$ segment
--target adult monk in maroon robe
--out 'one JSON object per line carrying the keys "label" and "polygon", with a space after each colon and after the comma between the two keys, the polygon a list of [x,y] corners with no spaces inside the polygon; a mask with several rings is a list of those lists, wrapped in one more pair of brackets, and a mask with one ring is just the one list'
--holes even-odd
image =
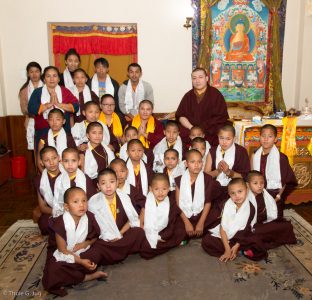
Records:
{"label": "adult monk in maroon robe", "polygon": [[212,145],[217,145],[218,143],[217,133],[220,127],[226,124],[229,118],[225,101],[221,93],[215,88],[209,85],[208,84],[208,77],[206,71],[202,68],[195,68],[192,73],[192,79],[193,89],[186,93],[182,99],[176,113],[176,118],[180,123],[180,135],[184,143],[189,143],[189,137],[190,129],[194,126],[200,126],[204,131],[206,140]]}

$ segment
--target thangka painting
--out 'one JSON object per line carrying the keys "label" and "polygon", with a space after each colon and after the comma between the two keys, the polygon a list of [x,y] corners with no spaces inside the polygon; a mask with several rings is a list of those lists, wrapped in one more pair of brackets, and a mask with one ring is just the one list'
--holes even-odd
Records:
{"label": "thangka painting", "polygon": [[[260,106],[272,105],[272,88],[270,85],[270,52],[268,50],[271,39],[270,35],[271,15],[268,9],[261,0],[220,0],[210,8],[211,14],[211,49],[209,77],[210,84],[220,90],[227,102],[236,102],[252,104]],[[195,17],[193,31],[193,66],[197,66],[198,53],[203,32],[205,19],[201,16],[205,7],[205,0],[193,0],[192,3],[195,9]],[[284,26],[280,32],[283,39]],[[281,18],[282,22],[286,18]]]}
{"label": "thangka painting", "polygon": [[250,2],[246,1],[244,5],[235,5],[236,0],[231,1],[227,0],[221,0],[218,4],[212,7],[212,46],[211,57],[210,84],[219,89],[228,102],[251,102],[254,104],[261,102],[265,102],[266,86],[267,52],[269,12],[260,0]]}

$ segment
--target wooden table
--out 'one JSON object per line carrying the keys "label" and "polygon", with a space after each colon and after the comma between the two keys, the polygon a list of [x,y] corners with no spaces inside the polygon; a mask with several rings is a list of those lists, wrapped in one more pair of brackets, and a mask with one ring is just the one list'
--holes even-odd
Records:
{"label": "wooden table", "polygon": [[[297,205],[303,202],[307,202],[312,201],[312,158],[306,146],[309,144],[312,137],[312,120],[304,120],[299,117],[297,123],[296,136],[297,154],[294,158],[294,162],[293,169],[298,182],[297,188],[289,196],[286,201],[286,203],[291,203]],[[264,120],[259,124],[252,122],[237,121],[233,123],[236,130],[236,142],[245,147],[250,155],[260,146],[259,140],[260,138],[260,128],[265,124],[271,124],[277,127],[278,133],[278,138],[277,147],[280,147],[283,127],[281,120]]]}

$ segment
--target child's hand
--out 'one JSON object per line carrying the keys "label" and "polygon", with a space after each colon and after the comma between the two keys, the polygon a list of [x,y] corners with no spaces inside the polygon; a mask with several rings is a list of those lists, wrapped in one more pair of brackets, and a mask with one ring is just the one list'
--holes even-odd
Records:
{"label": "child's hand", "polygon": [[88,148],[88,144],[84,143],[78,146],[78,150],[82,151],[86,151]]}
{"label": "child's hand", "polygon": [[204,227],[204,224],[197,223],[195,229],[195,234],[197,237],[202,236]]}
{"label": "child's hand", "polygon": [[237,242],[231,249],[231,255],[230,260],[233,260],[237,257],[237,253],[239,249],[240,246]]}
{"label": "child's hand", "polygon": [[87,269],[91,271],[95,270],[97,266],[94,262],[92,262],[88,259],[81,259],[81,265],[85,267]]}
{"label": "child's hand", "polygon": [[77,252],[78,250],[87,248],[88,244],[85,242],[81,242],[83,243],[78,243],[74,246],[73,251],[73,252]]}
{"label": "child's hand", "polygon": [[186,232],[188,236],[192,236],[196,234],[195,233],[193,226],[189,220],[187,223],[186,221],[185,228]]}
{"label": "child's hand", "polygon": [[222,171],[225,173],[227,173],[229,169],[229,165],[223,160],[221,162],[220,160],[220,164],[219,162]]}
{"label": "child's hand", "polygon": [[114,147],[110,144],[106,146],[108,146],[114,153],[115,151]]}
{"label": "child's hand", "polygon": [[231,260],[231,249],[226,249],[224,253],[219,259],[221,262],[227,262],[230,258]]}

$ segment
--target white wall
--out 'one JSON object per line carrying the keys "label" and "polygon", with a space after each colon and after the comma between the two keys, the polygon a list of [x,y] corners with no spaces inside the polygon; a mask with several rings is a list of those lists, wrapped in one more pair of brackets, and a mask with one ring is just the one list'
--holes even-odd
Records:
{"label": "white wall", "polygon": [[25,80],[21,75],[28,62],[34,60],[40,63],[43,67],[49,64],[47,26],[47,22],[121,22],[138,23],[138,57],[144,73],[144,79],[153,85],[155,92],[156,111],[171,111],[175,110],[184,93],[191,87],[190,75],[192,66],[191,57],[191,30],[186,30],[183,26],[187,12],[190,6],[190,0],[160,0],[156,1],[150,0],[95,0],[89,1],[65,0],[55,0],[51,1],[43,0],[2,0],[0,14],[0,36],[2,40],[2,56],[3,62],[5,99],[7,107],[7,115],[20,114],[17,96],[18,90]]}
{"label": "white wall", "polygon": [[[87,2],[80,0],[56,0],[52,1],[42,0],[1,0],[0,25],[0,115],[8,115],[21,114],[17,97],[18,90],[25,80],[22,75],[28,62],[34,60],[40,63],[43,67],[49,64],[47,26],[47,22],[123,22],[138,23],[138,51],[139,63],[143,66],[144,79],[152,83],[155,91],[156,112],[171,111],[175,110],[182,96],[191,86],[190,76],[191,68],[191,30],[187,30],[182,26],[189,13],[191,0],[113,0],[91,0]],[[288,0],[287,10],[282,84],[287,107],[297,106],[297,109],[307,96],[312,100],[311,83],[312,57],[311,53],[312,35],[312,17],[304,16],[304,0]]]}

